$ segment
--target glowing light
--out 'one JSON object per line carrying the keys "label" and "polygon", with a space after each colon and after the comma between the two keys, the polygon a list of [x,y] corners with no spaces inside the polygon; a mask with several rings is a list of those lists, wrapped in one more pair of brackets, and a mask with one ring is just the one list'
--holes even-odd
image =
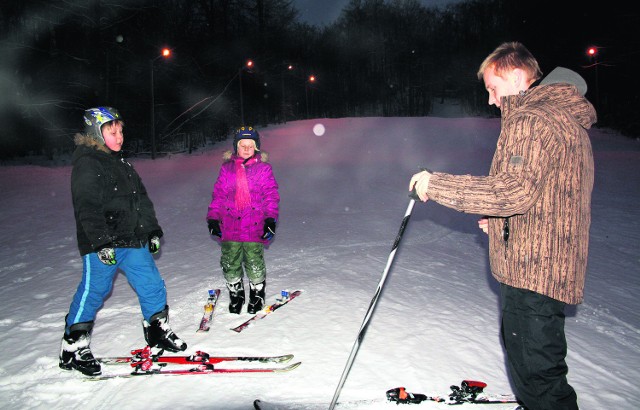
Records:
{"label": "glowing light", "polygon": [[313,128],[313,132],[316,136],[320,136],[324,135],[325,131],[325,128],[323,124],[320,123],[316,123]]}

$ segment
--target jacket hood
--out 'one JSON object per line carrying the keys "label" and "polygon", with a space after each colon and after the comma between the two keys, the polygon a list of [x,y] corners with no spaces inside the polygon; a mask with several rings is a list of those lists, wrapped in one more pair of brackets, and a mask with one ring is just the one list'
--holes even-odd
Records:
{"label": "jacket hood", "polygon": [[[501,105],[502,113],[503,118],[508,118],[516,110],[534,108],[540,107],[541,108],[552,106],[565,112],[575,119],[575,121],[585,129],[589,129],[597,120],[597,115],[594,107],[581,93],[577,85],[566,82],[554,82],[547,81],[520,94],[505,97]],[[578,78],[582,79],[578,74],[574,73]]]}
{"label": "jacket hood", "polygon": [[[232,152],[234,151],[228,150],[223,153],[223,159],[224,161],[228,161],[232,159],[234,157],[238,157],[237,155]],[[261,162],[268,162],[268,153],[264,152],[265,151],[261,151],[257,154],[259,154]]]}
{"label": "jacket hood", "polygon": [[576,86],[580,94],[584,96],[588,89],[586,81],[577,73],[569,69],[562,67],[555,67],[540,83],[540,85],[546,85],[556,83],[560,83],[571,84]]}
{"label": "jacket hood", "polygon": [[79,133],[74,136],[74,142],[76,146],[84,146],[93,148],[99,151],[102,151],[106,153],[110,153],[112,151],[107,148],[105,144],[86,134],[81,134]]}
{"label": "jacket hood", "polygon": [[78,159],[84,156],[89,155],[94,155],[98,154],[103,155],[109,155],[113,152],[108,149],[105,145],[97,141],[96,139],[85,134],[81,134],[77,133],[74,138],[74,141],[77,147],[72,156],[72,164],[75,164]]}

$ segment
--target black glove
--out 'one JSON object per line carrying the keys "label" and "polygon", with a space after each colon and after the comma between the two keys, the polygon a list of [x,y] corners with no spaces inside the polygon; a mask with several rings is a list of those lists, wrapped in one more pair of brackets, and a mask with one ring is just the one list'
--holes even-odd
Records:
{"label": "black glove", "polygon": [[276,222],[274,218],[266,218],[264,224],[264,233],[262,237],[262,238],[267,240],[271,240],[275,234],[276,228]]}
{"label": "black glove", "polygon": [[208,229],[210,234],[216,236],[221,237],[221,232],[220,225],[218,220],[208,220]]}
{"label": "black glove", "polygon": [[116,263],[115,255],[115,251],[111,244],[109,244],[102,247],[96,251],[98,257],[101,262],[106,265],[115,265]]}

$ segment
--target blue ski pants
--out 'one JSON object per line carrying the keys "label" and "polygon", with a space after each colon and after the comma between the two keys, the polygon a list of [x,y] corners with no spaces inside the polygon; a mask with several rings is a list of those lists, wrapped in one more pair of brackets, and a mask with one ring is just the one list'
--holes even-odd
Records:
{"label": "blue ski pants", "polygon": [[101,262],[95,252],[83,256],[83,273],[82,278],[71,303],[69,313],[66,320],[66,332],[74,323],[93,322],[106,297],[111,292],[116,274],[119,268],[124,272],[129,283],[138,297],[142,313],[145,320],[149,321],[152,315],[165,309],[167,296],[164,282],[152,256],[145,246],[140,248],[115,248],[116,265],[106,265]]}

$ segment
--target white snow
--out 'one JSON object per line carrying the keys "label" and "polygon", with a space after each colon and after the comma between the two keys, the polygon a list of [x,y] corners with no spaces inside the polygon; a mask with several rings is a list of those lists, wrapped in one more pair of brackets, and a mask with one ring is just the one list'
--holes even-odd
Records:
{"label": "white snow", "polygon": [[[0,167],[0,245],[0,400],[4,409],[250,409],[256,397],[289,409],[327,409],[380,278],[409,201],[407,189],[410,176],[421,167],[456,173],[487,174],[500,126],[499,118],[352,118],[299,121],[261,129],[263,150],[269,152],[282,197],[277,235],[265,253],[268,272],[267,294],[273,297],[283,289],[304,289],[302,296],[239,334],[229,330],[250,316],[227,313],[228,294],[224,291],[210,332],[195,334],[209,289],[225,285],[219,265],[220,247],[207,233],[205,215],[223,151],[230,148],[229,140],[199,152],[156,159],[130,159],[146,184],[165,234],[157,264],[166,281],[173,330],[189,344],[188,354],[200,349],[216,355],[276,355],[292,353],[303,365],[288,374],[266,374],[147,377],[89,382],[80,373],[59,370],[57,359],[64,318],[81,275],[82,263],[76,247],[74,222],[70,196],[70,166],[45,167],[22,165]],[[487,237],[477,227],[478,216],[461,214],[432,202],[415,206],[370,325],[340,397],[342,408],[398,408],[383,401],[387,389],[404,385],[408,391],[435,395],[448,393],[449,386],[470,378],[488,382],[487,392],[511,393],[500,340],[498,286],[488,270]],[[640,209],[640,143],[601,128],[590,131],[595,154],[596,171],[588,273],[584,304],[567,309],[569,380],[578,393],[581,410],[637,409],[640,374]],[[144,345],[139,305],[123,274],[118,276],[113,291],[96,319],[91,348],[96,356],[122,355]],[[443,408],[443,404],[429,402],[417,408]],[[313,132],[320,123],[326,132]],[[493,405],[504,410],[514,405]]]}

